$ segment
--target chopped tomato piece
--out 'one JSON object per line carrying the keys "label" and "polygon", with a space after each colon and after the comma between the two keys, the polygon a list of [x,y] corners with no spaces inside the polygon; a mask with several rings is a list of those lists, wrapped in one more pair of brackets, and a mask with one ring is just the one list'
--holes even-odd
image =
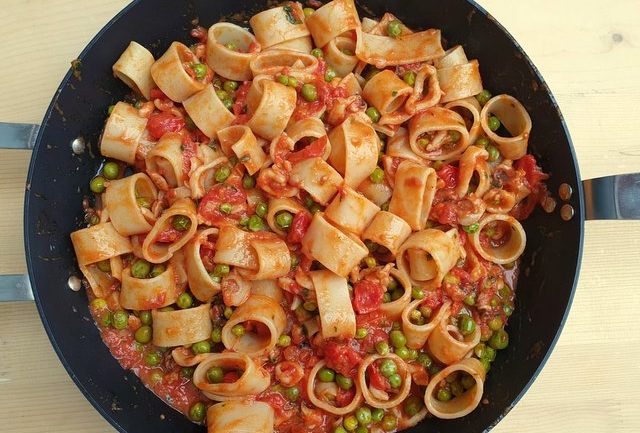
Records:
{"label": "chopped tomato piece", "polygon": [[294,218],[288,232],[287,237],[287,241],[290,243],[300,243],[305,235],[310,224],[312,219],[311,214],[303,210],[297,213]]}
{"label": "chopped tomato piece", "polygon": [[343,388],[338,388],[338,392],[336,396],[335,401],[336,407],[344,407],[353,401],[353,399],[355,396],[355,387],[350,388],[352,389],[347,390],[341,389]]}
{"label": "chopped tomato piece", "polygon": [[230,371],[226,372],[223,376],[223,383],[232,383],[236,382],[239,378],[240,377],[237,371]]}
{"label": "chopped tomato piece", "polygon": [[197,39],[199,43],[205,44],[207,41],[207,29],[201,26],[192,29],[190,33],[190,34],[193,38]]}
{"label": "chopped tomato piece", "polygon": [[374,363],[367,368],[367,378],[368,376],[370,386],[374,387],[381,390],[385,391],[390,389],[390,385],[386,377],[383,376],[379,368]]}
{"label": "chopped tomato piece", "polygon": [[529,185],[532,189],[536,187],[541,181],[547,179],[548,175],[542,172],[541,168],[538,165],[534,156],[529,154],[523,157],[515,162],[514,167],[519,170],[523,170],[525,173],[525,177]]}
{"label": "chopped tomato piece", "polygon": [[165,134],[171,132],[180,132],[185,126],[185,122],[183,118],[177,117],[168,112],[161,112],[159,113],[155,113],[150,116],[147,125],[147,129],[150,135],[154,140],[158,140]]}
{"label": "chopped tomato piece", "polygon": [[173,227],[169,227],[158,234],[156,238],[156,242],[163,243],[171,243],[176,241],[182,237],[183,232],[177,230]]}
{"label": "chopped tomato piece", "polygon": [[458,178],[458,168],[449,164],[444,164],[436,173],[445,183],[445,188],[454,188],[457,186]]}
{"label": "chopped tomato piece", "polygon": [[150,100],[152,101],[156,99],[167,100],[169,99],[167,95],[158,88],[156,87],[155,87],[151,89],[150,94]]}
{"label": "chopped tomato piece", "polygon": [[[215,184],[209,191],[200,201],[198,209],[198,214],[206,224],[212,225],[231,224],[235,224],[243,217],[247,215],[246,208],[247,210],[246,195],[243,189],[227,184]],[[233,209],[231,213],[227,214],[219,210],[222,203],[228,203],[232,205]]]}
{"label": "chopped tomato piece", "polygon": [[331,341],[324,344],[324,353],[326,362],[328,366],[344,376],[352,377],[356,376],[357,368],[362,361],[362,357],[351,347],[345,344],[341,344]]}
{"label": "chopped tomato piece", "polygon": [[321,156],[324,154],[328,140],[326,135],[322,137],[317,139],[311,143],[301,150],[296,152],[290,153],[287,158],[291,163],[295,163],[307,159]]}
{"label": "chopped tomato piece", "polygon": [[252,83],[251,81],[246,81],[241,85],[240,85],[235,94],[236,98],[234,103],[233,108],[234,115],[238,116],[246,112],[246,101],[248,93]]}
{"label": "chopped tomato piece", "polygon": [[381,284],[368,280],[362,280],[354,285],[354,294],[353,305],[356,312],[360,314],[365,314],[377,310],[383,302],[384,289]]}

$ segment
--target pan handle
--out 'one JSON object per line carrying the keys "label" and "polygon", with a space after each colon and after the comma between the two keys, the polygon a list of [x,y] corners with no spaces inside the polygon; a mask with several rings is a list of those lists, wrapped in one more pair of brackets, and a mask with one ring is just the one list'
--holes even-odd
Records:
{"label": "pan handle", "polygon": [[585,200],[586,220],[592,220],[601,219],[608,220],[618,219],[627,220],[636,220],[640,219],[640,173],[634,173],[630,174],[616,175],[586,180],[583,181]]}
{"label": "pan handle", "polygon": [[[31,149],[34,147],[40,126],[33,124],[28,124],[8,123],[0,122],[0,149]],[[30,284],[29,279],[27,275],[0,275],[0,302],[11,301],[34,301],[34,296]]]}

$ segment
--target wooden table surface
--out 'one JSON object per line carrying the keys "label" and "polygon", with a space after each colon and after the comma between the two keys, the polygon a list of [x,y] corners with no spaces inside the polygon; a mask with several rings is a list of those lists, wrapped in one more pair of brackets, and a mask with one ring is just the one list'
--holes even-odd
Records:
{"label": "wooden table surface", "polygon": [[[587,222],[581,278],[569,318],[556,348],[538,379],[514,410],[493,430],[497,433],[599,432],[632,433],[640,432],[640,332],[640,289],[639,285],[640,222],[597,222]],[[515,36],[541,71],[558,100],[570,128],[583,177],[588,178],[640,170],[640,1],[636,0],[480,0],[482,4]],[[3,0],[0,10],[0,50],[4,59],[0,65],[0,121],[40,123],[51,97],[73,59],[100,28],[128,2],[123,0]],[[6,303],[0,305],[0,431],[15,433],[40,432],[91,433],[115,431],[87,402],[64,371],[47,338],[33,303]],[[29,151],[3,150],[0,156],[0,274],[25,273],[22,237],[22,201]]]}

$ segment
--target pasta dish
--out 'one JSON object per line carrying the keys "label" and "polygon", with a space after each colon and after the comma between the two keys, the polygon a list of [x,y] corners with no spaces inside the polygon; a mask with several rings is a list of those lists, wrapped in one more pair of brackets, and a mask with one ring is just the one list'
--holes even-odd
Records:
{"label": "pasta dish", "polygon": [[545,175],[527,149],[533,122],[523,105],[511,95],[493,95],[483,87],[478,60],[469,60],[462,46],[443,47],[440,29],[412,30],[389,12],[379,19],[361,18],[352,0],[334,0],[326,4],[288,2],[250,17],[250,29],[228,22],[217,22],[207,29],[194,24],[191,46],[174,41],[159,58],[132,41],[113,66],[114,75],[133,91],[109,109],[99,147],[103,160],[89,186],[93,196],[84,199],[85,227],[70,234],[93,314],[105,343],[123,368],[133,370],[156,395],[197,423],[206,424],[208,432],[355,433],[401,431],[429,418],[456,419],[482,407],[484,381],[499,351],[508,347],[507,322],[513,311],[518,260],[525,250],[526,235],[521,223],[546,198]]}

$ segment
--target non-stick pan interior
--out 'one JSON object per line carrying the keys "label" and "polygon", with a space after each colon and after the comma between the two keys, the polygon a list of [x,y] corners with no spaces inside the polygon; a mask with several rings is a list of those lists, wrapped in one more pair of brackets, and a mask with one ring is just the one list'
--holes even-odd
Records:
{"label": "non-stick pan interior", "polygon": [[[227,20],[242,19],[273,4],[265,1],[228,0],[180,2],[146,0],[132,4],[103,30],[82,54],[76,77],[69,73],[51,102],[30,167],[25,206],[25,240],[31,280],[43,321],[54,347],[71,376],[95,407],[119,430],[130,432],[200,432],[204,430],[167,406],[144,387],[134,374],[122,370],[102,342],[88,312],[86,294],[67,289],[69,275],[79,275],[68,234],[82,225],[82,199],[88,192],[88,184],[99,163],[98,139],[108,106],[123,98],[129,89],[112,77],[111,66],[132,39],[146,46],[157,56],[174,40],[191,43],[189,32],[194,18],[198,18],[201,25],[208,26],[223,18]],[[544,361],[562,324],[571,298],[582,246],[582,212],[579,199],[581,192],[576,163],[562,117],[548,89],[519,46],[490,16],[465,0],[372,0],[359,3],[362,16],[380,15],[389,10],[413,28],[441,28],[448,45],[463,44],[470,59],[479,59],[485,87],[495,93],[508,93],[519,99],[528,109],[534,125],[529,148],[552,177],[547,184],[553,193],[564,181],[576,189],[572,203],[577,213],[571,222],[562,222],[557,211],[550,215],[538,209],[525,224],[528,240],[517,292],[517,304],[508,329],[511,337],[510,347],[499,354],[488,376],[484,402],[470,415],[454,421],[428,420],[411,431],[452,432],[479,432],[491,427],[510,409]],[[90,144],[82,156],[72,153],[70,143],[80,135]]]}

